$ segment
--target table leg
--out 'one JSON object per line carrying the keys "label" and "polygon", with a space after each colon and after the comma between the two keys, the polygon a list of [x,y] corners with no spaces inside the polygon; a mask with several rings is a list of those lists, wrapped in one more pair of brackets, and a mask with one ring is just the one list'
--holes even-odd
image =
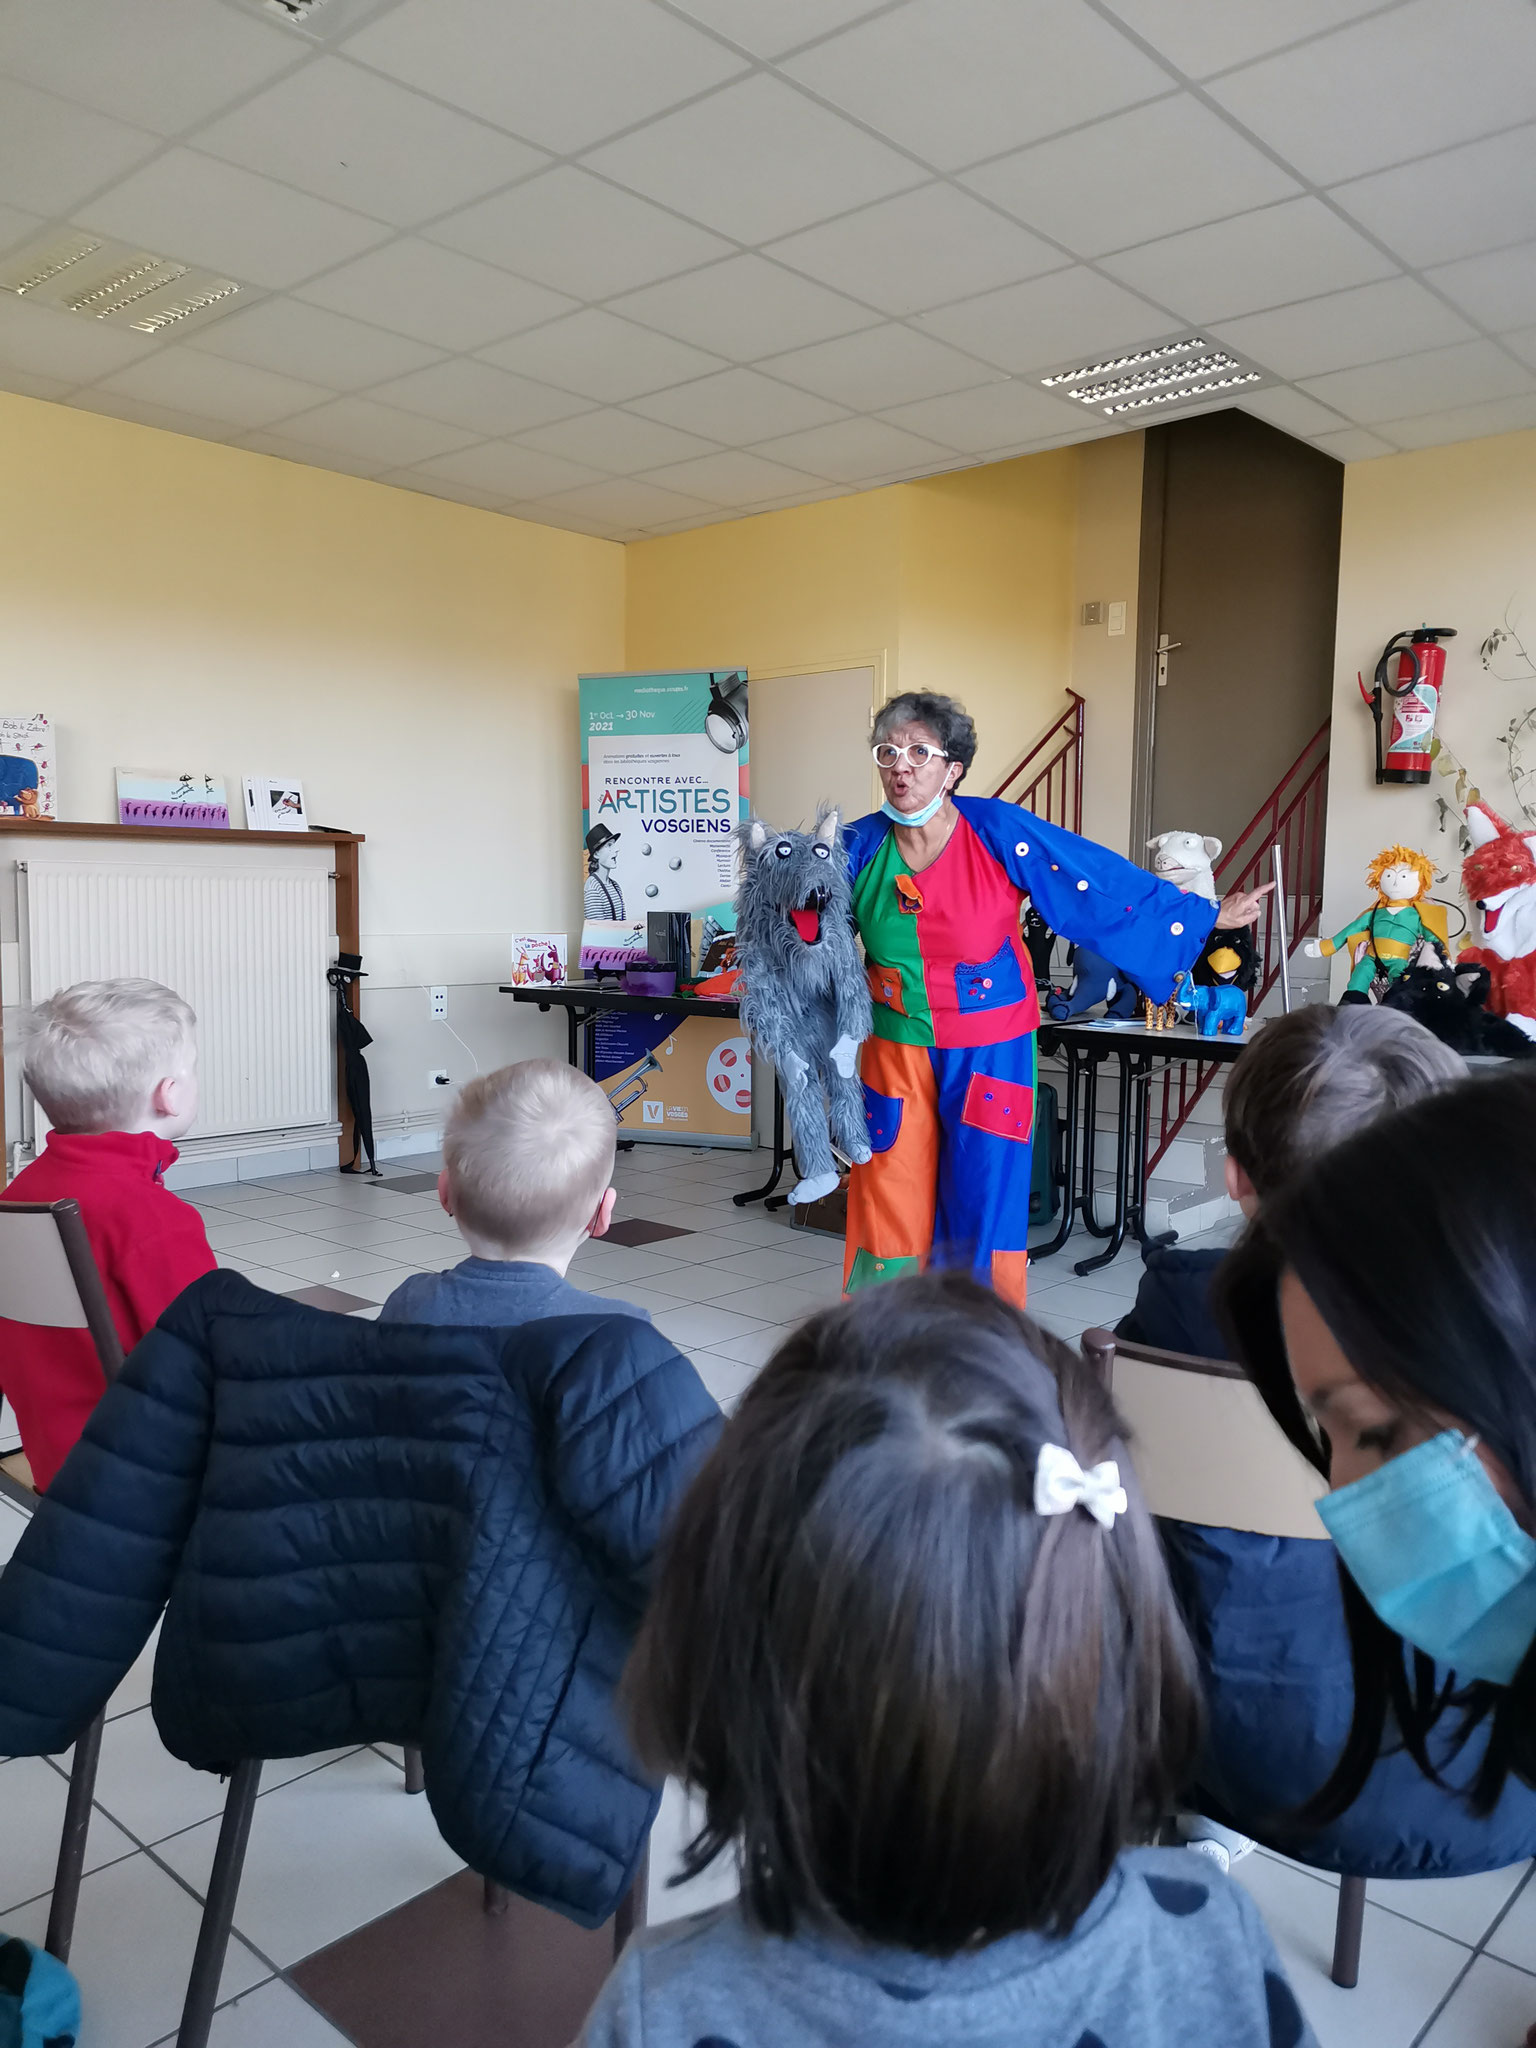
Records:
{"label": "table leg", "polygon": [[1118,1255],[1125,1241],[1128,1209],[1127,1190],[1127,1173],[1130,1149],[1130,1121],[1132,1084],[1130,1055],[1122,1049],[1119,1053],[1115,1181],[1115,1213],[1113,1225],[1108,1233],[1096,1230],[1095,1234],[1107,1235],[1108,1241],[1103,1251],[1089,1258],[1075,1263],[1074,1270],[1081,1277],[1110,1264]]}
{"label": "table leg", "polygon": [[[785,1119],[782,1092],[777,1075],[775,1075],[772,1129],[772,1168],[769,1178],[761,1187],[735,1194],[732,1198],[733,1206],[741,1207],[758,1200],[767,1201],[777,1187],[789,1155],[785,1143]],[[773,1206],[781,1206],[788,1200],[787,1196],[777,1198]]]}
{"label": "table leg", "polygon": [[1066,1083],[1064,1129],[1064,1171],[1061,1190],[1062,1213],[1056,1231],[1050,1239],[1030,1249],[1029,1258],[1031,1264],[1057,1253],[1065,1245],[1074,1225],[1078,1204],[1075,1165],[1077,1149],[1077,1125],[1079,1082],[1079,1052],[1075,1046],[1062,1045],[1060,1049],[1066,1062]]}
{"label": "table leg", "polygon": [[1080,1207],[1084,1227],[1091,1235],[1102,1239],[1110,1236],[1112,1227],[1099,1224],[1097,1220],[1095,1198],[1097,1087],[1100,1064],[1108,1051],[1085,1050],[1086,1071],[1085,1075]]}
{"label": "table leg", "polygon": [[1162,1248],[1177,1243],[1177,1231],[1149,1234],[1145,1222],[1145,1212],[1149,1132],[1150,1086],[1154,1075],[1150,1056],[1139,1055],[1133,1079],[1135,1098],[1130,1184],[1128,1190],[1128,1214],[1130,1233],[1145,1248]]}

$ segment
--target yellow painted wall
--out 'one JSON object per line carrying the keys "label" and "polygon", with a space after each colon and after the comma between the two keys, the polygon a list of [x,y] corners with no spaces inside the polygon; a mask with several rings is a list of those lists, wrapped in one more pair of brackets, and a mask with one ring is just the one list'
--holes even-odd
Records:
{"label": "yellow painted wall", "polygon": [[[1536,656],[1536,432],[1523,432],[1350,464],[1345,473],[1323,929],[1330,934],[1367,907],[1364,868],[1378,850],[1397,841],[1424,849],[1450,877],[1438,893],[1457,898],[1461,863],[1453,835],[1440,832],[1434,799],[1452,789],[1438,774],[1428,786],[1375,786],[1371,719],[1359,697],[1355,672],[1363,671],[1368,687],[1379,650],[1394,633],[1426,622],[1456,627],[1458,637],[1447,644],[1446,692],[1438,729],[1493,807],[1515,822],[1520,816],[1497,735],[1536,701],[1536,679],[1507,648],[1498,662],[1514,680],[1496,680],[1479,663],[1478,646],[1508,611]],[[1526,745],[1527,761],[1536,766],[1536,745]]]}
{"label": "yellow painted wall", "polygon": [[225,775],[237,815],[244,772],[300,776],[312,820],[365,832],[363,927],[375,1055],[375,1104],[383,1114],[441,1109],[424,1076],[430,1064],[467,1079],[466,1057],[427,1015],[418,979],[477,988],[450,1013],[485,1065],[550,1036],[494,992],[512,929],[579,929],[577,673],[623,663],[624,550],[617,545],[56,405],[0,394],[0,612],[5,652],[0,709],[47,711],[57,724],[61,813],[83,821],[115,818],[114,768],[215,769]]}

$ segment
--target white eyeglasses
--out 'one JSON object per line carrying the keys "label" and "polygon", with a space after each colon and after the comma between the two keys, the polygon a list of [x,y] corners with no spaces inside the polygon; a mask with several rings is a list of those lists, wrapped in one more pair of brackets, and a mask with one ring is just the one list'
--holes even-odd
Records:
{"label": "white eyeglasses", "polygon": [[889,770],[904,763],[920,769],[934,759],[946,760],[950,758],[944,749],[927,743],[917,743],[906,746],[899,746],[889,743],[880,743],[872,747],[873,759],[879,768]]}

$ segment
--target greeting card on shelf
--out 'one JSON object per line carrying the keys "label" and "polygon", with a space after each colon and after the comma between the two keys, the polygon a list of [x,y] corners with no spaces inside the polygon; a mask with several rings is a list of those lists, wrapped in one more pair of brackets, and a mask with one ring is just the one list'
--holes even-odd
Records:
{"label": "greeting card on shelf", "polygon": [[223,778],[206,772],[167,775],[121,769],[115,771],[120,825],[229,830],[230,820],[227,793]]}
{"label": "greeting card on shelf", "polygon": [[252,830],[305,832],[308,828],[302,785],[297,779],[247,775],[244,779],[247,827]]}
{"label": "greeting card on shelf", "polygon": [[514,933],[511,938],[511,960],[510,981],[512,985],[559,985],[567,979],[567,935],[563,933]]}
{"label": "greeting card on shelf", "polygon": [[0,815],[52,821],[56,818],[53,744],[49,721],[44,713],[25,714],[0,714]]}

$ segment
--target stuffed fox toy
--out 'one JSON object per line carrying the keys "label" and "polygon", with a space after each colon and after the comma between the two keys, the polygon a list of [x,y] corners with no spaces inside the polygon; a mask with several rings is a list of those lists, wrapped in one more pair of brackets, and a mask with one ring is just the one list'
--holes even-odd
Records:
{"label": "stuffed fox toy", "polygon": [[1536,1039],[1536,834],[1522,835],[1486,805],[1476,801],[1467,807],[1466,824],[1473,844],[1462,865],[1463,892],[1482,914],[1483,944],[1463,947],[1457,963],[1487,967],[1491,977],[1488,1009],[1505,1017],[1529,1036]]}

